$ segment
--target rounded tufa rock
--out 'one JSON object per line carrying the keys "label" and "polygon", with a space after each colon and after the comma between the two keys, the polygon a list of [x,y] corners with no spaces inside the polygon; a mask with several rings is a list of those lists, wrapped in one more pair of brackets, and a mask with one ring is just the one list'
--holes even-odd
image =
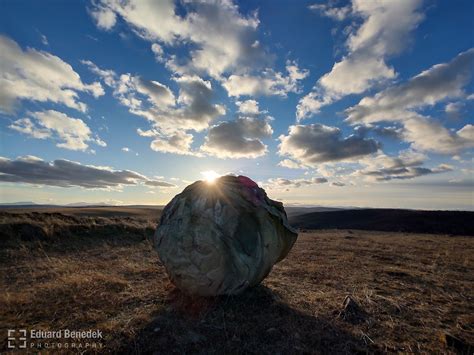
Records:
{"label": "rounded tufa rock", "polygon": [[186,187],[180,194],[176,195],[164,209],[154,237],[155,248],[171,280],[180,290],[189,294],[205,296],[215,296],[225,294],[237,294],[252,286],[259,284],[270,272],[274,264],[285,258],[291,249],[297,238],[297,233],[289,224],[282,203],[268,198],[264,190],[253,181],[245,176],[222,176],[213,183],[198,181]]}

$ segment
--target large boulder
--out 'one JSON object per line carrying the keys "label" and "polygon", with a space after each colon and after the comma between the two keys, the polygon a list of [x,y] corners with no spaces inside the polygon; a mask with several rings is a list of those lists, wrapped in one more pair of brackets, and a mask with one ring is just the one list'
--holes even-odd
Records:
{"label": "large boulder", "polygon": [[205,296],[212,296],[224,294],[237,294],[249,287],[259,284],[270,272],[274,264],[285,258],[297,239],[297,232],[289,225],[282,203],[269,199],[263,189],[250,179],[244,176],[224,176],[211,183],[199,180],[185,188],[183,192],[174,197],[164,209],[154,237],[155,246],[171,280],[179,289],[187,293]]}

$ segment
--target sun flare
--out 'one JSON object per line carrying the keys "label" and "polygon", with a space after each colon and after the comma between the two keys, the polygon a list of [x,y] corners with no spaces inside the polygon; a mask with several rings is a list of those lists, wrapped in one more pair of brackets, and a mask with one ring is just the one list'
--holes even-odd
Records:
{"label": "sun flare", "polygon": [[205,171],[201,172],[201,174],[204,178],[205,181],[210,184],[214,183],[216,179],[220,177],[221,175],[212,170],[208,170],[210,171]]}

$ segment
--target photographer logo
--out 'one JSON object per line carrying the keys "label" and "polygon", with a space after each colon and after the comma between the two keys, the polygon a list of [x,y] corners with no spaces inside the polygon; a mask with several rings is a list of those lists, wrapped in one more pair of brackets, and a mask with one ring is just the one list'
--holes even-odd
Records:
{"label": "photographer logo", "polygon": [[27,346],[27,331],[26,329],[22,329],[18,330],[8,329],[7,332],[7,342],[8,340],[7,347],[10,349],[18,348],[21,349],[25,349]]}
{"label": "photographer logo", "polygon": [[99,349],[103,347],[102,339],[103,340],[102,331],[97,329],[81,330],[79,331],[66,329],[56,330],[21,329],[17,330],[13,329],[7,329],[7,348],[10,349],[91,349]]}

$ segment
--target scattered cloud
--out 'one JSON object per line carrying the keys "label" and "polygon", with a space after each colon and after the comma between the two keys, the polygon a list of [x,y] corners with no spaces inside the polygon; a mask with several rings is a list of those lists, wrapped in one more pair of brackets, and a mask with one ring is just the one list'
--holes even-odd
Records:
{"label": "scattered cloud", "polygon": [[[270,67],[274,58],[262,46],[258,38],[258,28],[259,22],[256,10],[246,15],[239,13],[239,7],[231,1],[201,2],[181,2],[178,9],[174,1],[168,0],[158,2],[133,0],[126,2],[118,0],[102,0],[94,5],[91,14],[99,27],[108,30],[115,25],[116,16],[122,18],[138,36],[152,42],[151,49],[157,61],[163,63],[176,77],[189,76],[209,76],[219,81],[228,92],[229,96],[237,97],[244,96],[286,96],[289,92],[300,93],[299,81],[307,77],[310,71],[301,69],[294,61],[286,61],[286,74],[276,71]],[[184,56],[175,49],[189,44],[188,56]],[[103,19],[112,19],[105,25],[98,20]],[[163,50],[165,44],[168,54]]]}
{"label": "scattered cloud", "polygon": [[461,110],[463,108],[464,104],[463,102],[451,102],[445,105],[445,111],[448,115],[452,115],[457,116]]}
{"label": "scattered cloud", "polygon": [[207,128],[212,120],[226,113],[224,106],[212,103],[214,93],[210,82],[195,76],[185,76],[174,78],[180,88],[177,99],[168,87],[156,81],[147,80],[127,74],[123,74],[111,82],[110,71],[106,71],[104,79],[109,81],[111,86],[114,90],[114,96],[135,115],[141,116],[150,121],[155,129],[167,132],[173,132],[177,130],[190,130],[201,131]]}
{"label": "scattered cloud", "polygon": [[411,142],[413,148],[423,151],[429,151],[444,154],[456,154],[464,150],[474,147],[474,125],[468,124],[458,130],[450,130],[445,127],[438,121],[431,118],[418,115],[414,115],[404,121],[404,130],[402,136],[404,141]]}
{"label": "scattered cloud", "polygon": [[227,90],[229,96],[239,97],[242,96],[277,96],[286,97],[289,92],[300,93],[299,81],[305,78],[309,75],[309,71],[298,68],[297,64],[293,62],[288,62],[286,68],[288,75],[286,76],[279,72],[269,69],[264,70],[261,75],[253,75],[249,74],[239,75],[234,74],[230,76],[222,82],[222,86]]}
{"label": "scattered cloud", "polygon": [[150,146],[152,150],[164,153],[168,153],[184,155],[202,156],[202,154],[193,150],[192,147],[193,140],[194,138],[192,134],[183,132],[176,131],[170,135],[165,135],[158,131],[154,130],[150,130],[145,132],[139,132],[140,135],[145,136],[150,136],[154,138]]}
{"label": "scattered cloud", "polygon": [[399,180],[412,179],[421,176],[446,172],[453,171],[453,166],[442,164],[434,168],[423,167],[424,161],[427,157],[422,154],[412,150],[407,150],[401,152],[398,156],[394,157],[385,155],[383,153],[373,157],[362,160],[360,161],[366,167],[355,172],[354,175],[366,177],[371,181],[385,181],[397,179]]}
{"label": "scattered cloud", "polygon": [[47,37],[45,35],[40,33],[41,43],[46,46],[49,46],[49,43]]}
{"label": "scattered cloud", "polygon": [[346,110],[349,123],[370,123],[382,121],[403,121],[407,115],[407,110],[412,110],[434,105],[439,102],[444,100],[466,96],[462,88],[469,82],[472,75],[472,70],[474,62],[474,48],[457,55],[451,62],[434,65],[429,69],[424,71],[410,79],[405,83],[393,86],[379,93],[372,97],[365,97],[356,105]]}
{"label": "scattered cloud", "polygon": [[389,138],[397,140],[400,140],[402,137],[402,132],[403,132],[402,128],[390,126],[391,127],[383,127],[375,126],[372,130],[378,135],[382,137]]}
{"label": "scattered cloud", "polygon": [[115,12],[111,10],[107,7],[99,4],[94,4],[94,7],[91,9],[89,9],[89,13],[94,20],[97,27],[103,30],[111,30],[115,26],[117,18]]}
{"label": "scattered cloud", "polygon": [[30,118],[24,118],[14,121],[9,128],[37,139],[45,139],[50,138],[60,142],[55,145],[61,148],[84,151],[89,147],[89,143],[94,143],[105,148],[106,143],[99,138],[93,136],[92,132],[86,123],[80,119],[67,116],[66,114],[53,110],[46,111],[29,113]]}
{"label": "scattered cloud", "polygon": [[171,90],[166,86],[156,81],[149,80],[145,80],[140,77],[130,77],[131,82],[127,84],[133,87],[137,92],[146,96],[148,100],[153,106],[158,107],[170,107],[175,105],[175,98]]}
{"label": "scattered cloud", "polygon": [[275,178],[271,178],[263,185],[267,189],[271,189],[275,190],[280,189],[298,188],[304,186],[323,184],[328,182],[327,178],[321,177],[314,177],[310,179],[297,179]]}
{"label": "scattered cloud", "polygon": [[245,115],[245,114],[250,115],[256,115],[260,113],[258,102],[255,100],[248,99],[250,100],[241,101],[237,101],[236,104],[238,107],[238,112]]}
{"label": "scattered cloud", "polygon": [[100,68],[91,61],[89,60],[82,60],[80,61],[83,65],[87,66],[90,71],[98,76],[104,81],[106,85],[110,87],[114,87],[116,84],[117,78],[117,74],[112,70],[105,70]]}
{"label": "scattered cloud", "polygon": [[285,167],[291,169],[304,169],[307,167],[303,165],[296,162],[296,161],[289,159],[284,159],[278,163],[278,166]]}
{"label": "scattered cloud", "polygon": [[287,136],[283,135],[279,137],[280,142],[279,147],[279,155],[287,157],[300,164],[312,167],[316,167],[319,163],[352,160],[355,158],[374,153],[379,149],[380,145],[377,141],[354,135],[343,137],[340,129],[336,127],[331,127],[319,124],[312,124],[310,125],[294,125],[289,127],[289,132]]}
{"label": "scattered cloud", "polygon": [[71,66],[58,57],[47,52],[29,48],[24,50],[13,40],[5,36],[0,36],[0,112],[12,114],[18,101],[25,100],[59,103],[82,112],[87,110],[87,105],[79,100],[79,92],[85,92],[97,97],[104,94],[102,86],[97,82],[90,84],[85,84]]}
{"label": "scattered cloud", "polygon": [[89,165],[84,165],[80,163],[72,161],[60,159],[49,162],[33,156],[24,156],[13,160],[8,158],[0,157],[0,182],[25,183],[29,184],[54,186],[61,187],[80,187],[90,189],[102,189],[119,188],[123,186],[143,184],[150,186],[172,187],[174,184],[147,178],[146,176],[130,170],[116,170],[106,167],[100,167]]}
{"label": "scattered cloud", "polygon": [[350,5],[340,7],[332,6],[331,2],[328,4],[313,4],[308,7],[309,9],[319,13],[322,15],[330,18],[337,21],[342,21],[349,17],[352,11],[352,9]]}
{"label": "scattered cloud", "polygon": [[[318,173],[325,177],[345,179],[344,178],[350,177],[359,165],[360,167],[359,161],[358,163],[346,161],[348,162],[340,162],[332,163],[332,162],[320,164],[317,168]],[[366,157],[363,157],[358,160],[364,159]],[[367,159],[370,159],[370,156],[367,156]]]}
{"label": "scattered cloud", "polygon": [[130,148],[126,147],[123,147],[121,150],[124,152],[130,152],[131,151]]}
{"label": "scattered cloud", "polygon": [[177,187],[176,185],[165,181],[153,180],[147,180],[146,182],[145,180],[145,185],[152,187],[168,188],[172,188]]}
{"label": "scattered cloud", "polygon": [[369,133],[373,133],[380,137],[398,140],[402,139],[403,128],[395,126],[381,126],[370,124],[366,124],[354,127],[354,130],[359,136],[364,137]]}
{"label": "scattered cloud", "polygon": [[165,62],[166,58],[165,60],[164,53],[165,55],[163,48],[157,43],[153,43],[151,47],[151,49],[154,54],[156,60],[161,63]]}
{"label": "scattered cloud", "polygon": [[271,137],[273,130],[269,123],[269,119],[265,119],[253,117],[242,117],[232,121],[222,122],[210,128],[209,132],[201,149],[205,153],[222,158],[255,158],[264,155],[267,150],[267,146],[260,139]]}
{"label": "scattered cloud", "polygon": [[116,17],[121,17],[132,29],[138,36],[155,43],[163,43],[169,46],[177,47],[187,43],[193,43],[193,48],[189,54],[189,59],[178,58],[171,55],[167,60],[167,66],[177,74],[200,74],[205,73],[215,78],[219,78],[223,73],[244,68],[251,68],[267,62],[265,52],[258,40],[257,29],[259,22],[256,11],[246,16],[240,14],[238,6],[229,1],[181,3],[179,11],[183,14],[179,15],[173,0],[155,1],[145,1],[131,0],[126,2],[118,0],[103,0],[94,4],[91,14],[99,28],[109,30],[115,25]]}
{"label": "scattered cloud", "polygon": [[156,81],[152,81],[128,74],[117,75],[114,71],[100,69],[93,63],[89,61],[83,61],[92,71],[103,79],[105,84],[113,89],[113,94],[121,104],[127,107],[132,114],[143,117],[150,122],[151,128],[147,130],[138,130],[139,135],[154,138],[151,144],[151,148],[156,151],[187,155],[199,155],[200,153],[191,150],[191,145],[193,141],[193,135],[188,131],[202,131],[208,128],[211,122],[218,117],[224,115],[226,111],[224,106],[213,103],[214,93],[211,83],[196,76],[188,76],[174,77],[173,79],[179,86],[179,96],[175,96],[169,87]]}
{"label": "scattered cloud", "polygon": [[9,126],[9,128],[21,133],[25,134],[37,139],[43,139],[50,138],[52,133],[49,129],[40,127],[35,124],[30,118],[23,118],[15,121]]}
{"label": "scattered cloud", "polygon": [[[395,78],[396,74],[395,70],[386,63],[386,59],[401,52],[409,41],[409,35],[418,25],[424,17],[419,10],[422,0],[404,1],[376,1],[352,0],[352,15],[363,20],[361,24],[355,31],[350,32],[346,41],[347,54],[339,61],[334,64],[332,70],[320,78],[311,92],[301,99],[297,107],[297,119],[300,120],[308,117],[318,112],[322,107],[350,94],[358,94],[362,93],[376,84]],[[332,13],[332,17],[343,16],[345,12],[349,13],[349,9],[345,10],[336,9],[326,5],[321,5],[314,8],[326,16]]]}
{"label": "scattered cloud", "polygon": [[460,54],[448,63],[438,64],[412,78],[405,83],[390,87],[372,97],[365,97],[356,105],[346,110],[347,121],[352,124],[371,124],[376,122],[389,121],[399,122],[404,126],[400,133],[402,139],[411,143],[414,148],[426,151],[431,151],[446,154],[454,154],[460,151],[474,146],[473,126],[468,124],[456,131],[450,130],[442,125],[438,120],[420,114],[414,111],[429,107],[446,100],[454,98],[462,98],[467,96],[462,88],[467,85],[472,75],[472,70],[474,62],[474,48]]}

